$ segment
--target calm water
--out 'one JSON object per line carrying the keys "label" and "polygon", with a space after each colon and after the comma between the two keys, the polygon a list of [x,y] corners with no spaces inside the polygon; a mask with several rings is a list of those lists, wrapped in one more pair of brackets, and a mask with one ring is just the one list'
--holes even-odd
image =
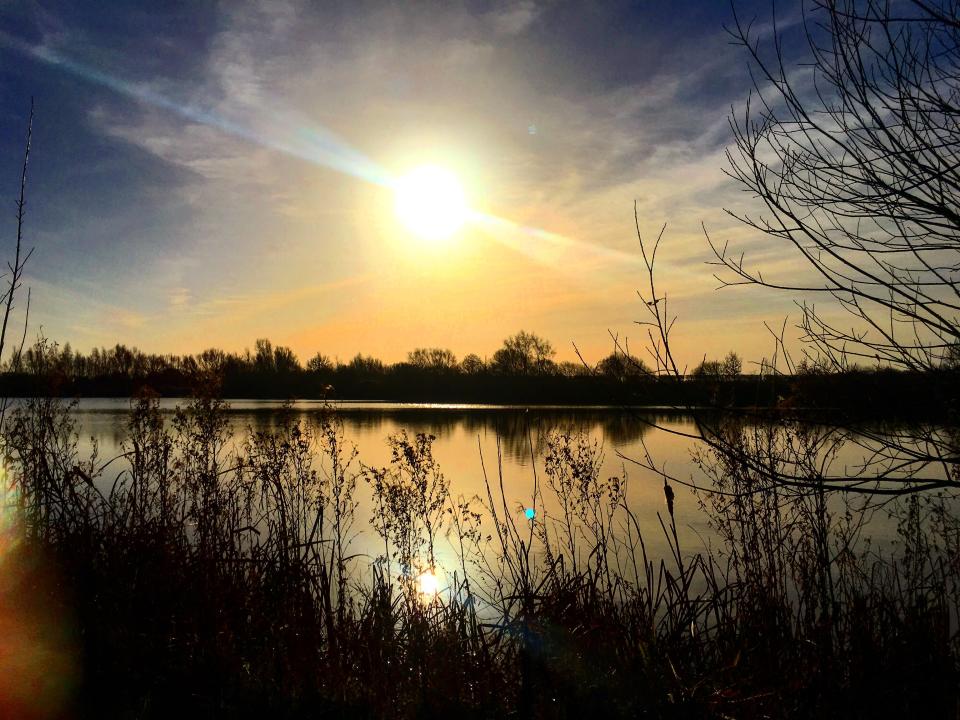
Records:
{"label": "calm water", "polygon": [[[659,466],[665,464],[668,472],[686,477],[697,473],[690,459],[691,441],[659,428],[695,433],[694,418],[674,413],[601,407],[537,407],[372,403],[342,403],[337,406],[346,438],[358,448],[360,462],[371,467],[389,465],[390,453],[386,438],[402,430],[435,435],[434,456],[449,481],[452,495],[485,495],[484,466],[491,481],[497,482],[498,442],[500,450],[505,492],[511,507],[530,503],[535,470],[543,481],[543,456],[550,431],[585,432],[600,445],[603,476],[628,476],[628,500],[642,525],[650,526],[648,535],[661,535],[657,512],[665,513],[662,478],[632,463],[629,458],[643,459],[645,443]],[[75,409],[82,453],[89,451],[91,437],[97,441],[101,460],[120,454],[130,403],[124,399],[83,399]],[[281,403],[276,401],[230,400],[229,420],[237,447],[250,429],[260,431],[276,428]],[[678,523],[682,526],[684,539],[702,547],[701,537],[708,532],[707,522],[692,495],[678,488],[676,510]],[[292,408],[305,419],[319,414],[324,406],[318,401],[298,401]],[[163,399],[160,408],[171,416],[180,400]],[[109,470],[103,481],[113,482]]]}
{"label": "calm water", "polygon": [[[386,438],[402,430],[435,435],[434,456],[449,482],[452,495],[485,496],[484,467],[491,481],[498,484],[498,447],[500,453],[505,494],[519,521],[532,495],[535,471],[543,482],[543,456],[550,431],[585,432],[599,444],[602,456],[601,476],[627,476],[627,501],[642,527],[650,554],[661,555],[667,551],[657,514],[667,517],[661,476],[630,461],[650,454],[656,465],[672,475],[702,484],[703,477],[690,457],[695,441],[676,433],[697,434],[693,417],[666,411],[596,407],[536,407],[370,403],[342,403],[337,406],[347,439],[357,447],[360,461],[366,466],[386,466],[391,458]],[[84,399],[76,406],[81,453],[88,452],[93,438],[98,442],[101,460],[120,454],[130,403],[124,399]],[[685,550],[692,553],[717,542],[693,492],[676,486],[676,516],[681,543]],[[239,446],[249,430],[262,431],[277,427],[280,401],[231,400],[229,416],[235,446]],[[306,420],[321,413],[322,402],[300,400],[292,408]],[[365,511],[366,489],[361,482],[358,528],[366,530],[362,545],[372,541]],[[882,519],[874,520],[874,540],[891,539],[894,525]],[[171,419],[178,400],[163,399],[160,407]],[[122,467],[119,463],[111,466],[102,481],[109,484]],[[840,462],[855,463],[854,454]]]}

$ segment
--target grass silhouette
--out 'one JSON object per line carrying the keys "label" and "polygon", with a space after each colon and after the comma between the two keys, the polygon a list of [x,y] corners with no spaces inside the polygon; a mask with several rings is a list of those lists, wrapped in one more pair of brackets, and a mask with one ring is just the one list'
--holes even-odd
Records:
{"label": "grass silhouette", "polygon": [[[658,529],[670,546],[668,558],[650,558],[643,530],[625,501],[625,478],[600,478],[597,446],[583,436],[553,433],[531,479],[532,522],[506,497],[502,475],[486,457],[486,497],[455,498],[432,452],[430,435],[389,437],[392,456],[386,468],[364,466],[332,412],[309,424],[288,412],[273,432],[251,432],[239,447],[228,448],[224,401],[202,392],[165,425],[154,397],[132,403],[122,459],[79,458],[71,405],[55,398],[30,398],[10,414],[5,433],[10,512],[20,545],[4,562],[24,569],[23,590],[46,619],[23,620],[28,627],[66,628],[50,646],[64,690],[40,713],[45,716],[169,717],[174,712],[214,716],[440,717],[455,713],[469,717],[810,717],[828,714],[852,717],[952,713],[957,699],[957,626],[960,532],[947,501],[913,496],[902,500],[902,554],[883,557],[858,540],[864,516],[851,506],[840,512],[821,494],[757,487],[749,468],[706,453],[699,460],[716,485],[700,495],[722,543],[709,551],[692,552],[678,545],[672,487],[664,485],[669,504]],[[741,442],[775,442],[768,429],[733,426]],[[440,592],[424,594],[420,574],[435,568],[442,576]]]}

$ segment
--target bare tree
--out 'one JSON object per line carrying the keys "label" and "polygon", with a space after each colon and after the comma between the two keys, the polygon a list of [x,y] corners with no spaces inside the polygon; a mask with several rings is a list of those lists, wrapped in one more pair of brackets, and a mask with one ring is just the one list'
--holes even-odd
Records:
{"label": "bare tree", "polygon": [[614,351],[597,363],[595,370],[602,375],[622,382],[630,378],[641,377],[652,374],[650,369],[646,365],[643,360],[615,347]]}
{"label": "bare tree", "polygon": [[555,350],[549,341],[533,333],[521,330],[516,334],[505,339],[502,347],[494,353],[492,365],[501,371],[510,374],[541,374],[547,372],[552,366]]}
{"label": "bare tree", "polygon": [[[3,306],[3,320],[0,329],[0,358],[2,358],[7,342],[10,316],[15,306],[14,302],[17,292],[21,286],[25,267],[34,249],[25,250],[23,243],[23,235],[26,210],[26,194],[27,174],[32,141],[32,134],[34,115],[34,103],[31,99],[20,179],[20,184],[16,207],[16,237],[13,261],[7,263],[8,271],[6,275],[8,282],[6,289],[0,297],[0,302]],[[20,365],[29,319],[30,295],[28,290],[23,330],[18,346],[14,350],[11,360],[11,367],[16,368]],[[1,398],[0,403],[0,428],[2,428],[8,405],[8,398]]]}
{"label": "bare tree", "polygon": [[451,350],[442,348],[417,348],[408,353],[408,362],[412,365],[421,369],[444,370],[448,371],[457,369],[457,358]]}
{"label": "bare tree", "polygon": [[321,372],[328,372],[334,369],[334,363],[328,356],[318,351],[307,363],[306,366],[307,371],[316,373]]}
{"label": "bare tree", "polygon": [[[800,271],[785,280],[748,265],[743,256],[710,242],[723,286],[754,285],[791,292],[799,301],[806,361],[794,365],[780,331],[774,333],[780,358],[794,375],[799,367],[844,370],[857,361],[919,373],[941,394],[955,392],[944,371],[954,363],[960,334],[960,9],[958,1],[812,0],[803,17],[804,56],[791,65],[786,60],[785,42],[775,28],[767,42],[738,16],[732,34],[747,50],[755,83],[742,115],[730,118],[735,142],[728,152],[729,173],[764,206],[760,214],[730,213],[793,253]],[[881,426],[849,423],[838,412],[815,427],[800,418],[699,418],[695,439],[705,442],[714,461],[758,480],[753,491],[771,487],[789,488],[798,494],[831,492],[892,496],[960,487],[960,449],[957,432],[936,422]],[[673,319],[655,282],[656,244],[640,240],[649,281],[641,296],[648,312],[651,352],[661,373],[682,378],[669,348]],[[848,453],[859,448],[858,462],[832,463],[841,447]],[[832,313],[806,299],[822,295]]]}
{"label": "bare tree", "polygon": [[[711,241],[723,285],[751,284],[790,291],[808,300],[798,300],[808,354],[841,370],[857,360],[912,370],[941,368],[960,341],[960,20],[958,1],[813,0],[803,17],[805,56],[793,64],[787,63],[784,40],[776,30],[768,42],[738,15],[731,33],[749,55],[754,86],[742,115],[730,117],[736,144],[728,150],[729,174],[761,201],[765,211],[758,215],[730,213],[793,252],[802,273],[783,280],[746,264],[744,258]],[[810,297],[827,296],[827,308],[841,307],[847,314],[829,314]]]}
{"label": "bare tree", "polygon": [[486,363],[477,355],[473,353],[470,353],[463,358],[460,364],[460,368],[463,373],[472,375],[483,372],[486,368]]}

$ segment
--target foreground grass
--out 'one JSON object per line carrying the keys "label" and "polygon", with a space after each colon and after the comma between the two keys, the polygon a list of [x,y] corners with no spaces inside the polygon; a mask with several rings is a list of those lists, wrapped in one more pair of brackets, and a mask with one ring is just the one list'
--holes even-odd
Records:
{"label": "foreground grass", "polygon": [[[851,508],[839,514],[815,491],[787,493],[754,477],[735,457],[705,454],[700,459],[717,492],[701,495],[723,545],[706,554],[689,554],[679,547],[671,504],[661,523],[672,557],[650,559],[639,525],[625,502],[625,479],[599,477],[598,449],[587,438],[554,434],[530,495],[538,517],[530,524],[509,504],[497,471],[489,469],[486,498],[454,498],[432,452],[430,436],[392,436],[393,461],[383,469],[363,466],[331,414],[309,425],[287,415],[274,433],[250,433],[241,449],[229,449],[224,404],[201,396],[165,427],[155,402],[144,398],[132,408],[121,464],[79,458],[70,408],[54,398],[30,400],[7,421],[8,512],[0,603],[5,645],[1,658],[0,707],[10,717],[169,717],[175,714],[232,717],[588,717],[815,717],[955,716],[958,698],[957,625],[960,533],[945,501],[913,499],[902,504],[901,549],[896,558],[880,556],[859,540],[863,516]],[[438,566],[442,548],[454,550],[444,593],[424,595],[420,574]],[[360,532],[379,539],[377,555],[360,554]],[[770,439],[737,428],[744,451]],[[371,528],[358,526],[357,516],[370,517]]]}

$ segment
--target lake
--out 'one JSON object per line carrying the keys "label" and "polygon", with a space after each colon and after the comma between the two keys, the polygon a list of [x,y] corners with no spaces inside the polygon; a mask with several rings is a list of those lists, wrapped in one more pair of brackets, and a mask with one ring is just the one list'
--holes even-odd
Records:
{"label": "lake", "polygon": [[[486,497],[485,476],[498,485],[498,450],[508,505],[521,522],[532,495],[535,474],[544,483],[544,456],[551,431],[583,432],[596,442],[601,456],[600,477],[619,476],[627,478],[627,501],[638,520],[651,554],[658,557],[668,552],[658,516],[667,519],[662,476],[633,462],[649,454],[657,467],[674,476],[703,486],[705,477],[691,458],[698,427],[693,416],[665,409],[596,407],[411,404],[363,402],[340,402],[335,407],[347,440],[356,446],[361,464],[376,467],[388,465],[392,456],[386,438],[401,431],[435,435],[433,454],[450,485],[452,495]],[[102,461],[120,454],[130,403],[127,399],[82,399],[75,408],[82,456],[96,440]],[[677,485],[675,509],[681,547],[690,554],[718,541],[693,491]],[[239,447],[249,431],[267,431],[277,427],[282,401],[232,400],[228,414],[234,446]],[[369,550],[372,546],[367,488],[360,482],[358,527],[365,531],[358,545]],[[870,521],[873,540],[892,540],[896,526],[881,512]],[[304,420],[319,417],[325,405],[319,401],[297,401],[291,409]],[[841,448],[834,465],[853,467],[859,455],[856,447]],[[187,400],[162,399],[160,408],[170,420],[177,405]],[[108,486],[122,469],[122,463],[114,463],[99,481]],[[839,511],[840,497],[833,501]]]}

